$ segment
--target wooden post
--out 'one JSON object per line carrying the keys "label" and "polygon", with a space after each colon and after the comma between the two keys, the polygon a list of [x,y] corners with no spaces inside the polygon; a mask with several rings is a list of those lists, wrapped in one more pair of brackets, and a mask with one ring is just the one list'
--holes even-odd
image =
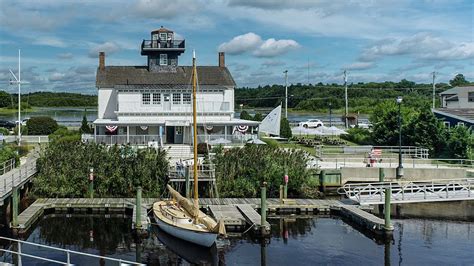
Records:
{"label": "wooden post", "polygon": [[141,218],[141,211],[142,193],[142,189],[139,185],[139,187],[137,187],[136,198],[136,214],[135,229],[142,229]]}
{"label": "wooden post", "polygon": [[94,175],[93,170],[94,172],[93,168],[90,168],[89,179],[89,189],[88,189],[89,198],[93,198],[94,196]]}
{"label": "wooden post", "polygon": [[325,190],[325,183],[326,175],[325,170],[321,170],[320,173],[320,184],[322,187],[323,193]]}
{"label": "wooden post", "polygon": [[266,182],[263,182],[261,188],[261,233],[264,234],[266,233],[265,224],[266,226],[266,208],[267,210],[266,201]]}
{"label": "wooden post", "polygon": [[185,169],[185,192],[186,198],[190,199],[191,198],[190,191],[190,184],[189,175],[190,171],[189,170],[189,166],[186,166]]}
{"label": "wooden post", "polygon": [[287,170],[285,172],[284,181],[285,185],[284,183],[284,194],[283,196],[286,200],[287,198],[288,182],[289,180]]}
{"label": "wooden post", "polygon": [[379,182],[384,182],[385,175],[384,172],[384,168],[379,168]]}
{"label": "wooden post", "polygon": [[280,185],[279,190],[280,204],[283,204],[283,198],[284,194],[283,189],[283,185]]}
{"label": "wooden post", "polygon": [[12,190],[12,228],[17,228],[18,226],[18,208],[19,200],[18,187],[13,187]]}
{"label": "wooden post", "polygon": [[391,188],[385,188],[385,202],[384,206],[385,222],[384,228],[386,232],[389,231],[393,231],[394,228],[393,227],[391,223],[391,208],[390,204],[391,198]]}

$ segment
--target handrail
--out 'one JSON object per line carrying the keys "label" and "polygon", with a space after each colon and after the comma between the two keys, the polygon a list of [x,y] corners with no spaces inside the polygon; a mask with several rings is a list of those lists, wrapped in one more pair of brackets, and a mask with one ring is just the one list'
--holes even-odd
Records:
{"label": "handrail", "polygon": [[1,250],[7,252],[16,254],[20,256],[24,256],[36,258],[42,260],[56,263],[61,264],[71,265],[70,254],[73,254],[107,260],[122,263],[126,263],[134,265],[145,265],[138,262],[129,261],[121,259],[114,258],[97,255],[72,250],[59,248],[36,243],[0,236],[0,239],[18,243],[19,244],[23,244],[35,246],[64,252],[66,252],[67,258],[67,262],[56,261],[51,259],[40,257],[34,255],[23,253],[21,251],[15,251],[4,249],[0,249]]}

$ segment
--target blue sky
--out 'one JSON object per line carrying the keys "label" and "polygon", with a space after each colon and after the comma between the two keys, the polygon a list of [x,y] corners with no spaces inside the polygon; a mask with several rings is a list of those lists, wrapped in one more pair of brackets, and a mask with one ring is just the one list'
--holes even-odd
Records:
{"label": "blue sky", "polygon": [[457,0],[360,0],[341,1],[331,0],[208,0],[157,0],[103,1],[41,0],[12,1],[0,0],[0,89],[14,91],[15,87],[8,85],[10,77],[8,69],[17,70],[18,48],[22,53],[22,78],[31,84],[23,86],[24,91],[63,91],[95,94],[95,73],[98,62],[97,55],[99,51],[106,51],[106,65],[146,65],[146,58],[140,55],[139,47],[143,39],[149,39],[150,31],[163,25],[185,38],[187,51],[180,58],[180,65],[190,65],[192,49],[196,50],[199,65],[217,65],[217,51],[226,51],[226,63],[239,86],[252,86],[284,83],[284,69],[289,71],[289,83],[343,83],[342,72],[347,69],[349,82],[398,81],[404,78],[418,82],[431,83],[431,72],[437,72],[437,82],[446,82],[458,73],[463,73],[468,80],[474,81],[474,2]]}

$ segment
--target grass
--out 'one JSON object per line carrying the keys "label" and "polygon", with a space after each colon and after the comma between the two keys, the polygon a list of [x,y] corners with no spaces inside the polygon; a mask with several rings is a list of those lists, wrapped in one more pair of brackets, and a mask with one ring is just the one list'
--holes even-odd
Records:
{"label": "grass", "polygon": [[[13,114],[18,113],[18,109],[6,108],[0,108],[0,114]],[[25,109],[22,109],[21,112],[31,112],[35,110],[34,108],[29,108]]]}

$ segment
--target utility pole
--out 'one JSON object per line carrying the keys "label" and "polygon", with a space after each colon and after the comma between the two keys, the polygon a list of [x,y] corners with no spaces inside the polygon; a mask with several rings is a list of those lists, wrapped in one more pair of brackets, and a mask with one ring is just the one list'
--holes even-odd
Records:
{"label": "utility pole", "polygon": [[433,70],[432,75],[433,83],[432,81],[433,92],[432,107],[434,110],[435,106],[435,82],[436,74]]}
{"label": "utility pole", "polygon": [[348,128],[348,99],[347,82],[347,73],[345,69],[344,72],[344,78],[345,94],[345,128]]}
{"label": "utility pole", "polygon": [[21,67],[20,62],[21,52],[19,48],[18,53],[18,77],[16,76],[15,75],[11,69],[9,69],[10,73],[11,73],[15,80],[11,80],[9,84],[18,84],[18,144],[20,147],[21,143],[21,84],[26,82],[21,81]]}
{"label": "utility pole", "polygon": [[285,75],[285,118],[289,119],[288,118],[288,70],[286,70],[283,72]]}

